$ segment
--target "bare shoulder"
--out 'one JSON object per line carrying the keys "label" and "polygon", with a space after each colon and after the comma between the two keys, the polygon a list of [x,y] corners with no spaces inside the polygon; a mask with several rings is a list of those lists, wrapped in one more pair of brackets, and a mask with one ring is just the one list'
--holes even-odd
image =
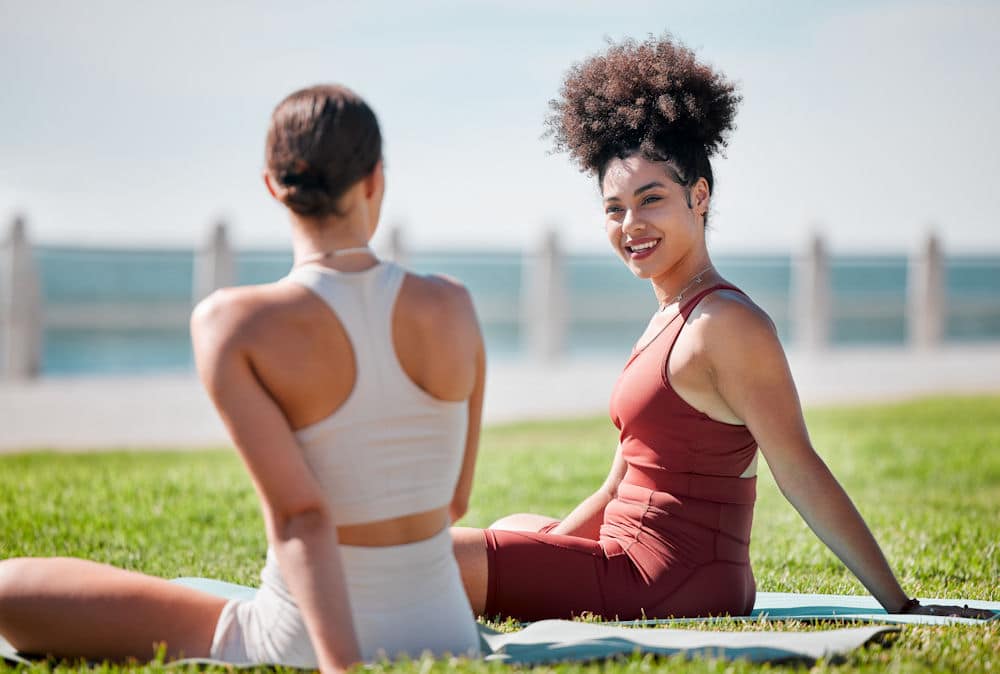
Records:
{"label": "bare shoulder", "polygon": [[689,320],[699,333],[703,347],[709,358],[727,360],[752,356],[765,356],[775,350],[782,352],[775,325],[769,315],[746,295],[738,291],[726,289],[713,293],[704,299],[693,312]]}
{"label": "bare shoulder", "polygon": [[225,288],[216,291],[198,303],[191,316],[191,331],[196,347],[200,344],[231,345],[248,342],[256,338],[263,331],[279,323],[273,320],[277,314],[287,314],[296,310],[302,303],[303,294],[288,284],[274,283],[261,285]]}
{"label": "bare shoulder", "polygon": [[694,323],[701,322],[710,333],[720,333],[724,336],[731,331],[740,331],[747,330],[754,332],[761,330],[770,333],[776,333],[775,326],[769,315],[746,295],[735,290],[723,289],[709,295],[698,304],[690,319]]}
{"label": "bare shoulder", "polygon": [[406,294],[406,300],[426,318],[474,318],[474,309],[472,299],[466,287],[459,280],[443,275],[434,274],[420,275],[408,271],[403,290]]}
{"label": "bare shoulder", "polygon": [[407,274],[395,306],[393,318],[393,341],[399,360],[410,379],[434,397],[444,400],[467,400],[476,387],[478,365],[483,359],[482,338],[470,295],[463,285],[452,279],[440,276]]}

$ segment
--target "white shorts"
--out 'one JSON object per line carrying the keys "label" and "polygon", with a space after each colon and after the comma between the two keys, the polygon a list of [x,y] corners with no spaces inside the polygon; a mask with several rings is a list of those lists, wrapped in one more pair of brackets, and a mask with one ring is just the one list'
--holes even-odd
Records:
{"label": "white shorts", "polygon": [[[361,658],[368,663],[385,656],[391,659],[404,655],[414,658],[426,652],[439,656],[447,654],[475,657],[480,654],[480,638],[453,553],[450,531],[446,528],[432,538],[406,545],[383,547],[339,546]],[[211,658],[235,664],[269,664],[316,669],[317,663],[304,622],[277,569],[274,557],[269,553],[267,565],[262,573],[262,586],[253,600],[230,600],[221,613],[211,647]]]}

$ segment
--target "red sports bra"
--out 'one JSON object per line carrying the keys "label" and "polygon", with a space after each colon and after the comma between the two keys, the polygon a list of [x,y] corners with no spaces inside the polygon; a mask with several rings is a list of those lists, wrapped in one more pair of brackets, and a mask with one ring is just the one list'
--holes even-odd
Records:
{"label": "red sports bra", "polygon": [[719,284],[703,290],[681,305],[678,315],[644,347],[634,352],[615,385],[610,402],[611,418],[619,430],[623,456],[629,467],[628,480],[658,491],[671,491],[681,473],[705,476],[740,477],[756,455],[757,443],[745,425],[734,425],[715,420],[694,408],[679,396],[669,382],[667,364],[677,338],[697,304],[708,294],[721,289],[740,290],[730,285]]}

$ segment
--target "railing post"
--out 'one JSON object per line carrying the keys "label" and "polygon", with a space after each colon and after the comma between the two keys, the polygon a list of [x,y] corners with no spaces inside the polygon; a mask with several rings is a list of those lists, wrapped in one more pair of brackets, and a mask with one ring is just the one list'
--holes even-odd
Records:
{"label": "railing post", "polygon": [[805,252],[795,263],[793,270],[794,324],[793,322],[794,340],[797,346],[805,351],[818,351],[824,349],[829,342],[831,317],[830,296],[830,280],[829,257],[824,243],[819,234],[812,234]]}
{"label": "railing post", "polygon": [[944,264],[942,248],[938,239],[934,234],[930,234],[917,252],[910,257],[908,268],[908,328],[910,344],[916,348],[927,349],[939,346],[942,340],[944,323]]}
{"label": "railing post", "polygon": [[27,233],[24,217],[16,216],[12,222],[8,236],[0,245],[0,339],[0,376],[10,379],[29,379],[37,376],[41,368],[42,315],[42,302],[38,274]]}
{"label": "railing post", "polygon": [[539,361],[552,361],[564,354],[566,326],[568,319],[567,303],[568,299],[565,287],[563,254],[558,245],[557,233],[550,229],[545,233],[540,247],[533,255],[529,255],[524,266],[521,293],[522,317],[522,332],[525,336],[524,342],[530,356]]}
{"label": "railing post", "polygon": [[392,224],[388,232],[388,240],[386,248],[386,257],[398,264],[405,265],[407,260],[405,244],[402,225],[398,224]]}
{"label": "railing post", "polygon": [[205,245],[196,251],[193,286],[193,302],[197,303],[219,288],[230,286],[235,283],[235,271],[234,254],[228,239],[227,227],[224,222],[218,222],[213,227]]}

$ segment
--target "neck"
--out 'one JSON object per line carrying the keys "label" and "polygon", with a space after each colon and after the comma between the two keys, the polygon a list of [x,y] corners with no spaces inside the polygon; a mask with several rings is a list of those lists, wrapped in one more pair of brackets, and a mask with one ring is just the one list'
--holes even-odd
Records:
{"label": "neck", "polygon": [[651,279],[651,284],[658,303],[662,308],[686,297],[696,288],[702,287],[717,279],[717,275],[709,257],[705,254],[686,258],[680,261],[665,273]]}
{"label": "neck", "polygon": [[293,215],[292,220],[293,266],[318,262],[331,267],[345,271],[355,271],[372,266],[374,255],[369,248],[369,230],[367,223],[359,222],[349,216],[341,218],[308,219]]}

